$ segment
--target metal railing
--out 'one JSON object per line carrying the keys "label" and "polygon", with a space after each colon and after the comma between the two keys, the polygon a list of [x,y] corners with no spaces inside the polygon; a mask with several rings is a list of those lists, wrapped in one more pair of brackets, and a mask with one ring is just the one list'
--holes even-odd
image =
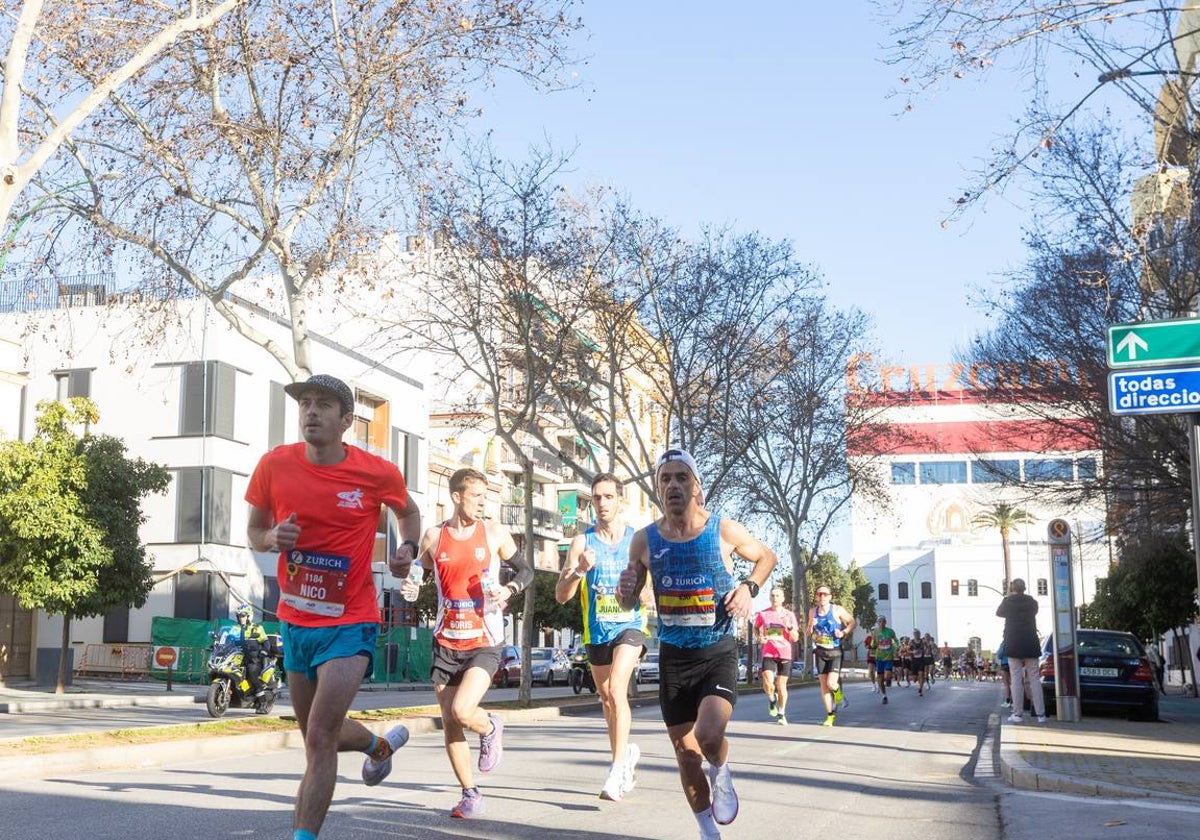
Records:
{"label": "metal railing", "polygon": [[[563,528],[562,516],[558,512],[534,506],[532,514],[532,525],[537,530],[561,533]],[[500,521],[507,527],[525,527],[524,505],[502,504]]]}

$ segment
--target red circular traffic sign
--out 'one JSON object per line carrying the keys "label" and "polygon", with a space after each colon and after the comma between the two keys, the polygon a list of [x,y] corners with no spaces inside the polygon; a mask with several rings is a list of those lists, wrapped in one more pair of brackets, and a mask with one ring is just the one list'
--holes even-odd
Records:
{"label": "red circular traffic sign", "polygon": [[154,659],[156,666],[164,668],[168,668],[175,664],[178,658],[178,652],[174,647],[166,646],[159,646],[154,653]]}

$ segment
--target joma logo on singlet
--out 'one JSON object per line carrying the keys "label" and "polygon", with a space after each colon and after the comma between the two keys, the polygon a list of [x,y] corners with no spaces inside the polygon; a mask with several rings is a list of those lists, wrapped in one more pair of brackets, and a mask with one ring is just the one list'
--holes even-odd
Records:
{"label": "joma logo on singlet", "polygon": [[344,491],[337,493],[338,499],[337,507],[341,508],[360,509],[364,508],[363,501],[364,492],[360,489],[354,489],[356,490]]}

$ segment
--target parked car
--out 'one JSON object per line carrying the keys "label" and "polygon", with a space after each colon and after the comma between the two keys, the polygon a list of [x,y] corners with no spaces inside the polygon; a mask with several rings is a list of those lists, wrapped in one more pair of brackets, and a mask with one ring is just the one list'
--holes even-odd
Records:
{"label": "parked car", "polygon": [[648,651],[638,664],[635,670],[635,682],[639,684],[659,681],[659,655],[658,651]]}
{"label": "parked car", "polygon": [[532,682],[551,686],[557,683],[567,684],[570,667],[570,663],[565,650],[541,647],[531,649],[530,656],[530,665]]}
{"label": "parked car", "polygon": [[[1158,720],[1159,700],[1152,666],[1140,641],[1128,632],[1098,629],[1077,629],[1076,654],[1079,673],[1079,699],[1082,706],[1089,706],[1128,709],[1131,720]],[[1041,685],[1048,715],[1056,710],[1054,656],[1054,637],[1052,633],[1044,642],[1039,669]]]}
{"label": "parked car", "polygon": [[492,684],[501,687],[508,687],[518,685],[520,681],[521,671],[521,661],[520,648],[516,646],[503,646],[501,650],[499,666],[493,676]]}

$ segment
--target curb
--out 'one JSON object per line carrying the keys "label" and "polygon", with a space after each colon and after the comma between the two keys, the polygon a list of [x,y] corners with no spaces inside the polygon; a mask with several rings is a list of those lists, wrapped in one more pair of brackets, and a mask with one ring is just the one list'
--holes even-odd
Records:
{"label": "curb", "polygon": [[1027,762],[1022,755],[1016,726],[1000,724],[1000,741],[999,764],[1000,776],[1007,785],[1016,789],[1043,792],[1053,792],[1107,798],[1134,799],[1162,799],[1194,803],[1200,802],[1196,797],[1142,788],[1128,787],[1037,768]]}
{"label": "curb", "polygon": [[[262,752],[289,749],[304,749],[303,737],[297,728],[270,732],[162,741],[144,744],[135,744],[0,757],[0,781],[25,781],[67,775],[105,771],[162,767],[183,760],[187,761],[244,756]],[[573,704],[565,709],[553,706],[525,709],[503,709],[491,711],[507,723],[548,719],[598,710],[601,705],[597,702]],[[409,730],[411,736],[440,731],[440,718],[436,716],[407,717],[399,717],[385,721],[359,721],[374,734],[383,735],[400,720]],[[639,705],[658,701],[654,698],[632,698]],[[178,747],[186,743],[186,754]]]}
{"label": "curb", "polygon": [[175,696],[151,696],[141,697],[119,696],[81,696],[73,698],[67,697],[44,700],[20,700],[0,702],[0,713],[22,714],[47,712],[61,710],[100,708],[157,707],[188,707],[197,703],[204,702],[203,698],[190,695],[177,695]]}

